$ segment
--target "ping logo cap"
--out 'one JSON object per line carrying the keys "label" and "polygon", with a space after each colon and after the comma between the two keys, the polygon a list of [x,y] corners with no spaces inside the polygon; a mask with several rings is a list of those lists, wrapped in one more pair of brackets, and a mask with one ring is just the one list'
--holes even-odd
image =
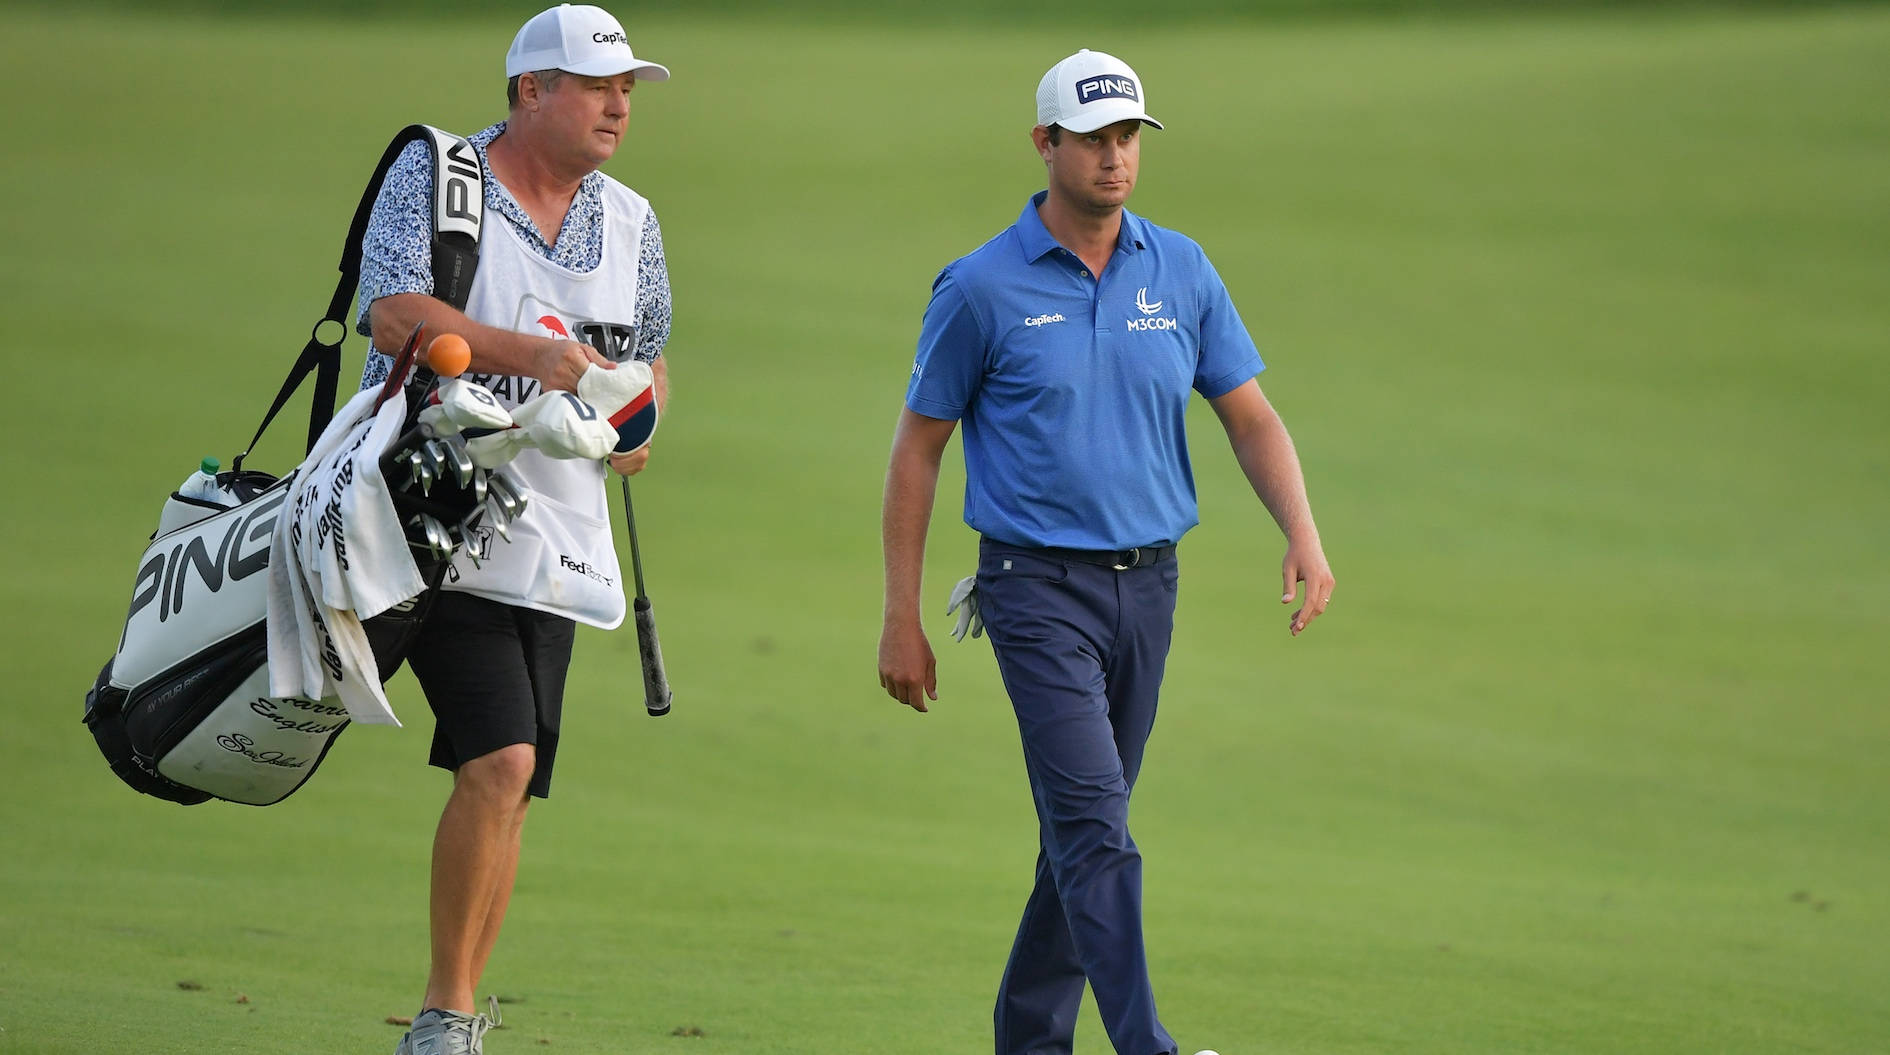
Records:
{"label": "ping logo cap", "polygon": [[643,81],[664,81],[671,75],[665,66],[636,58],[619,21],[601,8],[588,5],[561,4],[533,16],[517,33],[506,57],[506,78],[537,70],[556,69],[584,76],[606,77],[628,72]]}
{"label": "ping logo cap", "polygon": [[1048,71],[1040,82],[1036,96],[1038,125],[1056,125],[1082,135],[1124,120],[1139,120],[1159,130],[1164,126],[1146,113],[1146,99],[1140,79],[1126,63],[1109,54],[1083,49],[1059,62]]}

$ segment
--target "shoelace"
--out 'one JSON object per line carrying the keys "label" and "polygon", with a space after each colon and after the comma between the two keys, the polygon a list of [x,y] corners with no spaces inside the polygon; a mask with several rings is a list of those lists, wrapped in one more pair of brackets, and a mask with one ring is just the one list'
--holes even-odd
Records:
{"label": "shoelace", "polygon": [[[440,1042],[445,1045],[443,1051],[449,1055],[466,1055],[480,1050],[483,1036],[488,1030],[502,1027],[502,1018],[496,996],[488,996],[488,1010],[491,1015],[483,1014],[465,1016],[450,1012],[444,1013],[453,1017],[446,1021],[447,1031],[440,1035]],[[459,1023],[464,1023],[464,1035],[458,1034],[453,1027]]]}
{"label": "shoelace", "polygon": [[469,1027],[471,1048],[476,1051],[479,1047],[484,1034],[490,1029],[502,1027],[503,1021],[496,995],[489,995],[487,999],[489,1014],[479,1014],[472,1019]]}

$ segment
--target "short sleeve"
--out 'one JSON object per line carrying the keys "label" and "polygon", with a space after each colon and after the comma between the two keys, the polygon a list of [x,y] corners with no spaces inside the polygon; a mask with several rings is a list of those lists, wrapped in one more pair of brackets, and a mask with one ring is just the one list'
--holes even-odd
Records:
{"label": "short sleeve", "polygon": [[668,273],[661,229],[653,210],[646,213],[641,237],[637,283],[638,330],[634,355],[639,361],[650,362],[661,356],[671,333],[672,306],[670,281]]}
{"label": "short sleeve", "polygon": [[1211,399],[1227,393],[1255,376],[1265,368],[1254,342],[1232,301],[1223,281],[1204,254],[1201,261],[1201,292],[1200,350],[1193,386],[1203,397]]}
{"label": "short sleeve", "polygon": [[926,309],[906,398],[906,406],[916,413],[943,420],[959,420],[977,393],[984,371],[988,343],[968,297],[948,266],[935,280],[931,299]]}

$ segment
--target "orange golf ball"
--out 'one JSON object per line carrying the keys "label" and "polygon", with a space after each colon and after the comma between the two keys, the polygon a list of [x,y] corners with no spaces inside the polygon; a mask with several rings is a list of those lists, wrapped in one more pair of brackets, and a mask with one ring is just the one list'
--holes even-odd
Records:
{"label": "orange golf ball", "polygon": [[457,334],[443,333],[429,343],[427,351],[427,362],[430,369],[440,377],[456,377],[470,367],[471,352],[467,341]]}

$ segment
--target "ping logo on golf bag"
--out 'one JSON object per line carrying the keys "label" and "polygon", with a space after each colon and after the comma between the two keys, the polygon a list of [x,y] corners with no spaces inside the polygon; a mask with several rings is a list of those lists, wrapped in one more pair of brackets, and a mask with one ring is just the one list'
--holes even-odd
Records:
{"label": "ping logo on golf bag", "polygon": [[1078,103],[1083,104],[1106,98],[1121,98],[1133,101],[1140,101],[1136,83],[1132,78],[1118,75],[1098,75],[1079,81],[1075,86]]}
{"label": "ping logo on golf bag", "polygon": [[276,514],[287,495],[279,492],[259,500],[246,516],[231,519],[213,556],[202,534],[152,556],[138,572],[126,626],[142,610],[156,602],[160,623],[183,611],[187,583],[199,578],[210,595],[221,591],[226,582],[238,582],[266,569],[269,562],[269,542],[276,520]]}
{"label": "ping logo on golf bag", "polygon": [[476,240],[479,234],[483,205],[480,163],[468,141],[435,132],[440,160],[437,170],[439,185],[436,189],[440,206],[436,222],[437,231],[462,233]]}

